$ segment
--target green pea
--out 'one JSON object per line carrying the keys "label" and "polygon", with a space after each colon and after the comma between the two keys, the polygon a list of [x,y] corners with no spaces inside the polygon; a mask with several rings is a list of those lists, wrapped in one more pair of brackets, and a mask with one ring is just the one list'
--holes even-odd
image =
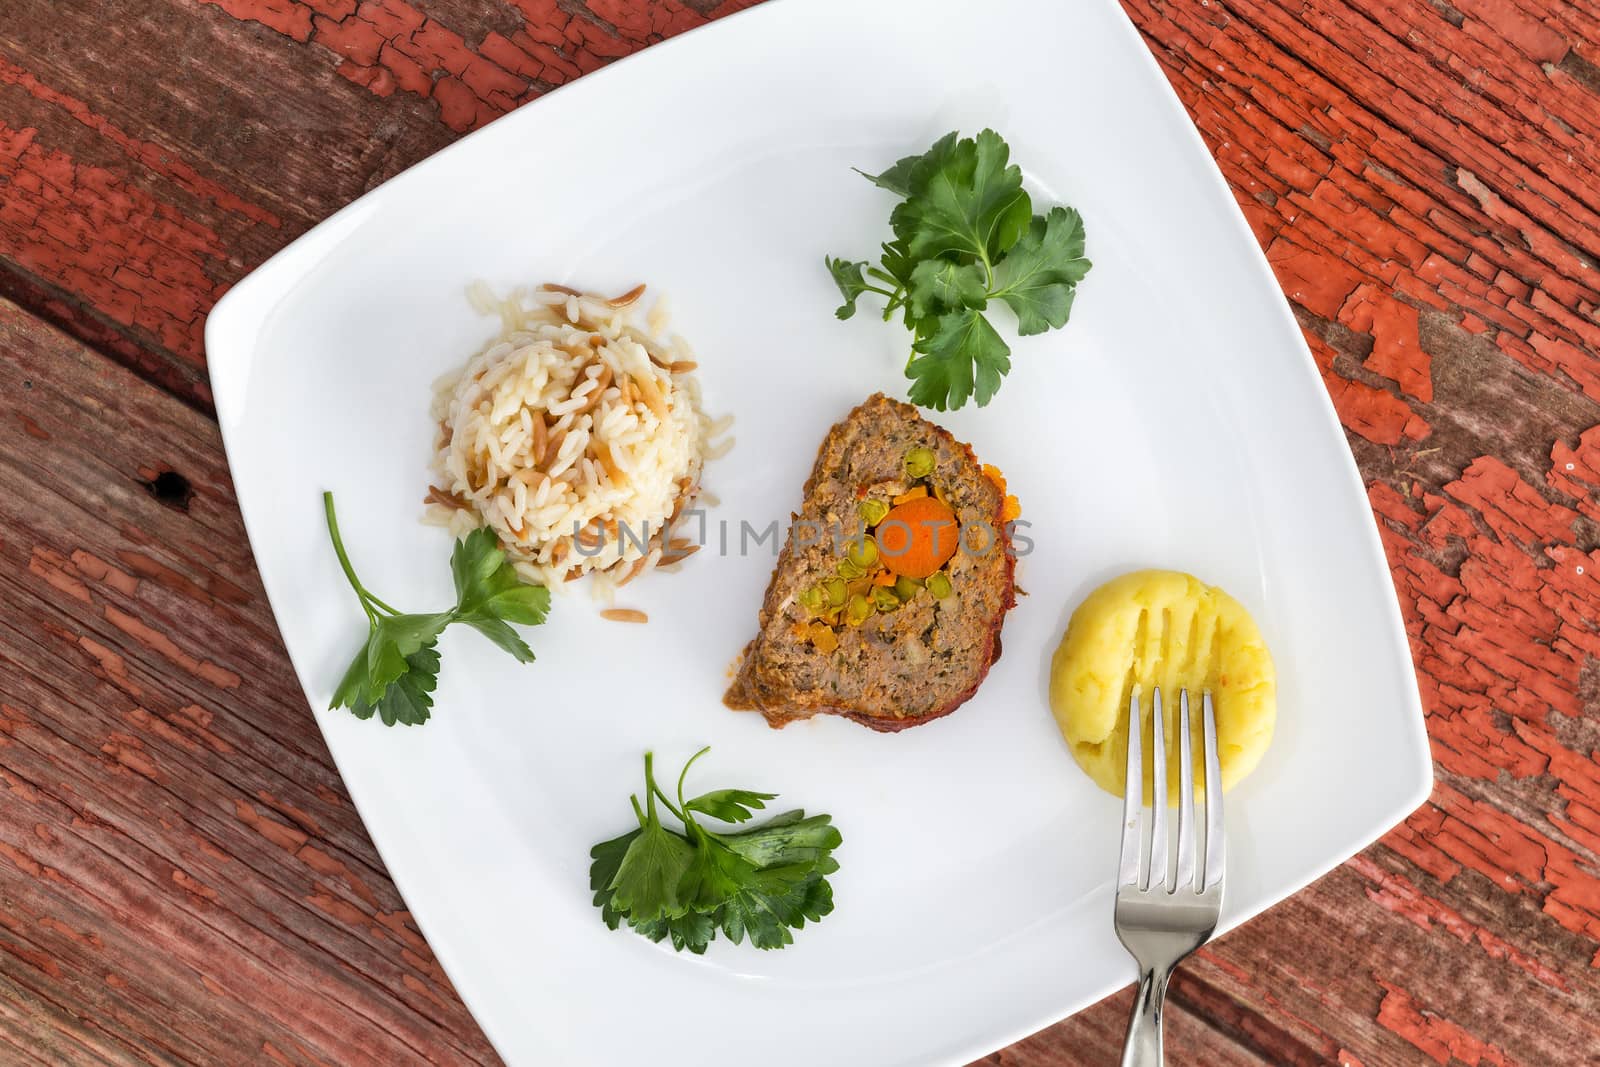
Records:
{"label": "green pea", "polygon": [[942,599],[950,596],[953,590],[951,583],[947,575],[942,572],[936,572],[926,580],[925,586],[930,595],[937,599]]}
{"label": "green pea", "polygon": [[897,578],[893,588],[894,593],[901,602],[909,601],[923,586],[923,582],[911,577],[902,575]]}
{"label": "green pea", "polygon": [[820,585],[826,594],[828,606],[836,608],[846,605],[847,595],[846,582],[841,578],[834,577],[824,580]]}
{"label": "green pea", "polygon": [[855,562],[848,556],[839,562],[836,568],[837,574],[844,579],[849,580],[860,578],[866,573],[864,568]]}
{"label": "green pea", "polygon": [[864,595],[857,594],[850,597],[845,607],[845,619],[848,624],[854,626],[859,625],[876,612],[876,605]]}
{"label": "green pea", "polygon": [[906,453],[903,461],[906,474],[913,479],[923,478],[931,474],[935,466],[935,453],[930,449],[923,447],[918,447],[910,450]]}
{"label": "green pea", "polygon": [[846,557],[849,562],[862,569],[863,573],[877,563],[878,557],[878,550],[875,540],[871,538],[865,538],[852,543],[847,550]]}
{"label": "green pea", "polygon": [[887,587],[879,586],[873,589],[872,593],[874,606],[881,612],[892,612],[899,609],[901,602],[893,590]]}
{"label": "green pea", "polygon": [[888,504],[883,501],[874,499],[862,500],[858,506],[858,512],[866,526],[871,527],[875,526],[885,518],[890,509]]}
{"label": "green pea", "polygon": [[798,599],[802,607],[814,615],[821,614],[829,605],[827,591],[818,585],[803,589],[798,595]]}

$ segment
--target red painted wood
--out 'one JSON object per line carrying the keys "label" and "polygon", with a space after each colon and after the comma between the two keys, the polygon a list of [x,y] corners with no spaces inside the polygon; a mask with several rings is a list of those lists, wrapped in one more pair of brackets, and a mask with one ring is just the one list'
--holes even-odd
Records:
{"label": "red painted wood", "polygon": [[[0,3],[0,297],[0,421],[0,1060],[23,1062],[476,1062],[493,1058],[404,912],[301,706],[243,539],[209,408],[200,331],[206,310],[238,277],[326,214],[472,127],[610,60],[744,4],[634,0],[8,0]],[[1411,637],[1440,781],[1424,808],[1362,856],[1202,952],[1173,988],[1173,1061],[1214,1064],[1559,1064],[1600,1061],[1600,176],[1600,5],[1593,0],[1123,0],[1213,151],[1301,320],[1369,488]],[[1126,993],[987,1059],[1015,1067],[1116,1061]],[[143,485],[170,468],[194,487],[186,502],[161,503]]]}

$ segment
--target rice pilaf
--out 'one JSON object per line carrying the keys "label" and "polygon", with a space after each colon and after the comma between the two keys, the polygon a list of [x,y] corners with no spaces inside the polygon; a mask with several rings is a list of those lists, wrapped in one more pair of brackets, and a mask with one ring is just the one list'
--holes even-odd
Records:
{"label": "rice pilaf", "polygon": [[731,447],[731,440],[711,445],[731,420],[714,422],[701,411],[693,357],[680,337],[663,338],[659,304],[643,330],[633,322],[644,285],[612,299],[551,284],[500,298],[479,282],[468,293],[476,310],[501,317],[500,334],[461,368],[437,381],[431,413],[438,426],[426,516],[460,536],[483,524],[493,529],[522,577],[555,588],[592,573],[603,595],[659,564],[671,565],[695,549],[686,539],[669,538],[670,528],[699,496],[703,463]]}

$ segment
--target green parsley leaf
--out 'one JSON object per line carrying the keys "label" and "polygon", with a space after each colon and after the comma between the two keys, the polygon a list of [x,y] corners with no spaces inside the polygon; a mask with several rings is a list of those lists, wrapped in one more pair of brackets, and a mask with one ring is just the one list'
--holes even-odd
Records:
{"label": "green parsley leaf", "polygon": [[791,928],[802,928],[807,918],[807,907],[812,898],[811,877],[794,878],[784,871],[763,871],[758,873],[725,903],[718,916],[719,925],[726,936],[736,944],[748,936],[754,947],[766,950],[781,948],[793,943]]}
{"label": "green parsley leaf", "polygon": [[863,270],[867,261],[853,262],[831,257],[825,257],[825,264],[845,301],[835,312],[837,318],[844,320],[848,319],[855,313],[857,299],[864,293],[875,289],[863,277]]}
{"label": "green parsley leaf", "polygon": [[[842,840],[828,815],[806,817],[803,811],[786,812],[764,824],[725,834],[705,828],[695,818],[695,813],[729,821],[746,821],[776,795],[736,789],[713,790],[685,802],[682,789],[690,766],[708,751],[703,749],[685,765],[678,781],[676,806],[655,781],[652,754],[645,753],[646,806],[632,798],[638,828],[591,848],[590,886],[603,921],[613,930],[625,922],[636,932],[657,942],[670,937],[675,949],[701,953],[719,930],[738,944],[747,938],[758,948],[775,949],[793,943],[792,931],[832,911],[832,890],[825,877],[839,868],[831,853]],[[683,835],[663,825],[657,803],[685,824]]]}
{"label": "green parsley leaf", "polygon": [[593,903],[602,910],[602,919],[610,929],[616,930],[626,914],[613,905],[614,894],[613,883],[630,845],[642,832],[642,828],[636,828],[616,838],[595,845],[591,850],[590,887],[594,894]]}
{"label": "green parsley leaf", "polygon": [[678,888],[694,857],[694,849],[684,837],[664,827],[652,812],[635,839],[630,843],[612,883],[612,907],[631,916],[629,921],[648,922],[683,914],[685,909],[678,895]]}
{"label": "green parsley leaf", "polygon": [[335,691],[329,708],[352,707],[361,700],[368,676],[368,649],[365,645],[350,664]]}
{"label": "green parsley leaf", "polygon": [[453,612],[429,614],[403,614],[379,618],[375,629],[382,639],[393,644],[403,656],[409,656],[424,645],[434,641],[443,630],[453,619]]}
{"label": "green parsley leaf", "polygon": [[715,936],[716,925],[711,915],[690,911],[681,916],[658,920],[648,923],[632,923],[630,928],[654,942],[658,942],[669,936],[675,951],[687,950],[695,954],[703,954],[708,944]]}
{"label": "green parsley leaf", "polygon": [[704,913],[691,911],[682,916],[669,921],[669,932],[674,949],[681,952],[686,948],[693,954],[704,954],[709,943],[715,936],[716,925],[712,916]]}
{"label": "green parsley leaf", "polygon": [[376,705],[382,700],[384,693],[411,670],[408,660],[426,645],[431,646],[450,620],[449,613],[433,615],[401,615],[381,616],[372,622],[364,652],[366,672],[360,691],[360,698],[368,704]]}
{"label": "green parsley leaf", "polygon": [[807,919],[816,922],[832,912],[834,906],[832,886],[824,877],[813,877],[807,881],[805,897],[801,904],[801,912]]}
{"label": "green parsley leaf", "polygon": [[839,831],[831,825],[831,816],[825,814],[807,817],[803,810],[794,810],[775,817],[759,827],[738,832],[718,835],[719,839],[726,847],[760,868],[779,868],[799,864],[827,866],[831,861],[830,854],[842,841]]}
{"label": "green parsley leaf", "polygon": [[941,410],[958,408],[974,397],[981,407],[993,398],[1010,366],[1010,350],[982,313],[993,299],[1004,300],[1017,315],[1019,334],[1036,334],[1066,324],[1078,284],[1088,271],[1082,219],[1073,209],[1056,206],[1038,217],[1003,138],[988,128],[972,139],[949,133],[922,154],[904,157],[883,173],[864,176],[900,198],[888,218],[895,239],[883,244],[879,268],[829,257],[826,261],[847,299],[838,316],[851,317],[862,294],[874,291],[887,297],[882,317],[888,321],[898,309],[912,335],[912,356],[906,367],[912,401]]}
{"label": "green parsley leaf", "polygon": [[1075,210],[1057,206],[1046,216],[1034,216],[1027,231],[995,270],[996,296],[1004,300],[1018,316],[1018,332],[1025,336],[1064,326],[1070,314],[1077,283],[1086,275],[1091,265],[1084,255],[1085,236],[1081,217]]}
{"label": "green parsley leaf", "polygon": [[456,606],[445,613],[402,614],[372,594],[358,580],[340,537],[332,493],[323,493],[328,530],[337,558],[370,623],[367,641],[346,670],[334,692],[329,709],[345,707],[362,720],[376,715],[387,725],[418,725],[429,719],[440,666],[437,644],[440,635],[451,623],[460,622],[475,628],[524,663],[533,660],[533,652],[509,624],[535,625],[543,622],[550,606],[548,589],[523,583],[504,554],[493,531],[479,528],[457,543],[450,563],[458,597]]}
{"label": "green parsley leaf", "polygon": [[912,313],[918,320],[963,308],[983,308],[987,298],[987,282],[983,266],[977,263],[961,264],[943,258],[922,260],[911,273],[910,296]]}
{"label": "green parsley leaf", "polygon": [[462,618],[458,620],[472,627],[523,663],[533,662],[535,658],[533,651],[515,630],[505,622],[498,618],[473,616]]}
{"label": "green parsley leaf", "polygon": [[953,131],[937,141],[923,154],[904,157],[887,170],[877,175],[866,174],[858,168],[856,170],[874,184],[906,198],[925,186],[931,174],[944,164],[956,150],[959,134]]}
{"label": "green parsley leaf", "polygon": [[405,672],[389,684],[375,702],[368,701],[364,695],[348,706],[356,718],[369,719],[375,711],[385,725],[420,725],[430,718],[433,692],[436,687],[440,660],[434,642],[429,642],[407,657]]}
{"label": "green parsley leaf", "polygon": [[908,238],[909,251],[920,260],[952,253],[974,256],[986,264],[994,263],[1020,237],[1032,214],[1030,197],[1021,188],[1021,169],[1009,163],[1009,148],[994,130],[982,130],[975,142],[963,140],[906,204],[914,206],[915,229]]}
{"label": "green parsley leaf", "polygon": [[684,806],[687,810],[704,814],[726,822],[741,823],[753,817],[754,811],[764,809],[765,801],[775,799],[777,795],[734,789],[724,789],[710,792],[688,800]]}
{"label": "green parsley leaf", "polygon": [[479,528],[457,543],[452,553],[451,567],[458,599],[455,615],[456,620],[469,622],[477,618],[487,618],[525,625],[538,625],[543,623],[550,607],[550,594],[547,588],[523,582],[501,548],[497,536],[489,528]]}
{"label": "green parsley leaf", "polygon": [[914,381],[909,395],[915,404],[940,410],[960,408],[973,394],[979,406],[986,405],[998,389],[1003,377],[1010,369],[1009,348],[983,315],[974,308],[939,316],[934,333],[916,340],[914,350],[918,354],[907,366],[907,376]]}
{"label": "green parsley leaf", "polygon": [[759,871],[756,866],[729,849],[713,836],[700,830],[695,836],[695,853],[677,888],[678,898],[686,908],[707,913],[715,912]]}
{"label": "green parsley leaf", "polygon": [[896,284],[902,288],[909,288],[917,262],[910,254],[905,242],[898,240],[881,244],[882,255],[881,260],[885,275],[884,281]]}
{"label": "green parsley leaf", "polygon": [[365,669],[358,692],[362,700],[371,704],[377,703],[389,685],[405,673],[407,668],[406,657],[391,637],[384,634],[375,621],[369,631],[369,636],[362,655],[365,665]]}

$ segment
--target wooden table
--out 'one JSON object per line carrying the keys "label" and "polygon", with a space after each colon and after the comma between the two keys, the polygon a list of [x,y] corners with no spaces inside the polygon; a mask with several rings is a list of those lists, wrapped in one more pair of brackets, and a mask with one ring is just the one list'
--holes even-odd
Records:
{"label": "wooden table", "polygon": [[[205,313],[234,280],[337,207],[476,126],[606,62],[743,5],[727,0],[0,0],[0,983],[0,1062],[489,1062],[495,1057],[420,937],[361,827],[296,686],[247,548],[213,417],[201,337]],[[1130,13],[1207,140],[1296,309],[1361,467],[1387,547],[1427,707],[1438,781],[1430,802],[1380,843],[1203,952],[1175,982],[1170,1033],[1174,1063],[1563,1064],[1600,1061],[1600,356],[1600,2],[1586,0],[1125,0]],[[1129,996],[1125,993],[986,1060],[1012,1066],[1115,1062]]]}

